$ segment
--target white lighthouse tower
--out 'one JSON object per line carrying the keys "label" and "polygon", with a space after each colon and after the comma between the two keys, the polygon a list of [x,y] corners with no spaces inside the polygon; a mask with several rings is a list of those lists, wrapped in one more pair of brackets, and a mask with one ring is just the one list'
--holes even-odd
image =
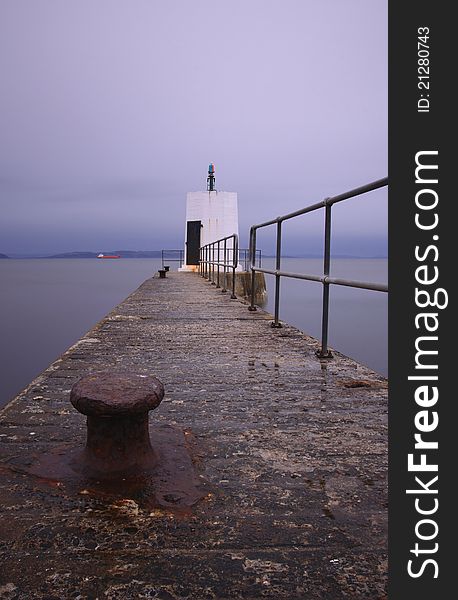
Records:
{"label": "white lighthouse tower", "polygon": [[[207,191],[187,192],[185,236],[184,263],[180,271],[197,271],[199,260],[199,248],[224,237],[239,233],[238,228],[238,206],[237,193],[219,191],[215,190],[215,170],[212,162],[208,167]],[[228,240],[227,245],[228,249],[232,248],[232,240]],[[228,254],[232,259],[232,253]]]}

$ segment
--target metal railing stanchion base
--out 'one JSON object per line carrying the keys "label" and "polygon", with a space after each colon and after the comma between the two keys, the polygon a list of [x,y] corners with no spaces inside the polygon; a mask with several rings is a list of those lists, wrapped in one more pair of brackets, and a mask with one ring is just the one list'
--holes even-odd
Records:
{"label": "metal railing stanchion base", "polygon": [[249,306],[248,309],[248,311],[254,312],[258,310],[257,309],[256,306]]}
{"label": "metal railing stanchion base", "polygon": [[332,359],[333,357],[333,355],[331,351],[329,349],[327,352],[323,353],[321,349],[320,350],[316,350],[315,353],[316,356],[321,359]]}
{"label": "metal railing stanchion base", "polygon": [[272,327],[270,328],[281,328],[284,326],[279,322],[271,322],[270,326]]}

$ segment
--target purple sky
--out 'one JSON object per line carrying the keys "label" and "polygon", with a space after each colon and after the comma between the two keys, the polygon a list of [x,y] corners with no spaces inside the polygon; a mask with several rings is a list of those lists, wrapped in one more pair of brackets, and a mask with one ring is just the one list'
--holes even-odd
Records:
{"label": "purple sky", "polygon": [[[239,192],[240,240],[245,246],[249,226],[387,175],[387,0],[0,0],[0,172],[0,253],[19,253],[181,247],[183,243],[186,192],[204,189],[208,162],[215,162],[217,189]],[[387,219],[386,190],[335,207],[333,252],[374,255],[385,254]],[[284,250],[291,253],[320,251],[323,213],[285,226]],[[267,235],[262,245],[266,251],[272,249]]]}

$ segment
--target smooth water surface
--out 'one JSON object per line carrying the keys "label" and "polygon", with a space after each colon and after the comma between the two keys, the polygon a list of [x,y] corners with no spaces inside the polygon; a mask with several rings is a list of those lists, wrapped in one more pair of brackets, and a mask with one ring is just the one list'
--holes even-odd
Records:
{"label": "smooth water surface", "polygon": [[[159,259],[129,259],[107,260],[85,259],[0,259],[0,299],[1,321],[0,356],[1,373],[0,406],[13,397],[54,360],[90,329],[114,307],[132,292],[146,279],[156,273],[161,263]],[[329,345],[383,374],[387,375],[387,294],[382,293],[331,286]],[[320,283],[283,279],[281,283],[280,318],[319,339],[321,330],[321,305],[322,287]],[[387,261],[383,259],[333,259],[332,275],[367,281],[385,282],[387,277]],[[283,258],[282,269],[296,272],[322,274],[322,261],[317,259]],[[274,276],[266,275],[268,294],[267,310],[273,313],[274,289]],[[263,266],[272,268],[274,259],[264,258]]]}
{"label": "smooth water surface", "polygon": [[0,362],[1,368],[0,407],[21,390],[37,375],[74,343],[145,280],[157,271],[161,263],[160,259],[118,259],[114,260],[80,259],[4,259],[0,261],[0,305],[1,317]]}
{"label": "smooth water surface", "polygon": [[[387,377],[388,371],[388,293],[330,285],[330,304],[328,345],[353,358]],[[303,331],[321,340],[322,306],[323,285],[318,282],[281,278],[280,319],[294,325]],[[388,276],[388,259],[331,259],[331,276],[373,283],[386,283]],[[282,258],[281,271],[319,275],[323,273],[323,259]],[[268,298],[265,308],[273,314],[274,310],[275,276],[265,274]],[[274,268],[274,259],[267,258],[262,261],[265,268]]]}

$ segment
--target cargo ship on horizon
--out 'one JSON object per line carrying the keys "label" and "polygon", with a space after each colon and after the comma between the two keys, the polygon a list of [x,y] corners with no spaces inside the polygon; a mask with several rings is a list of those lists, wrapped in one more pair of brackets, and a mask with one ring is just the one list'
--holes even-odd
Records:
{"label": "cargo ship on horizon", "polygon": [[99,254],[98,254],[97,258],[108,259],[118,259],[122,257],[119,255],[110,255],[101,253]]}

